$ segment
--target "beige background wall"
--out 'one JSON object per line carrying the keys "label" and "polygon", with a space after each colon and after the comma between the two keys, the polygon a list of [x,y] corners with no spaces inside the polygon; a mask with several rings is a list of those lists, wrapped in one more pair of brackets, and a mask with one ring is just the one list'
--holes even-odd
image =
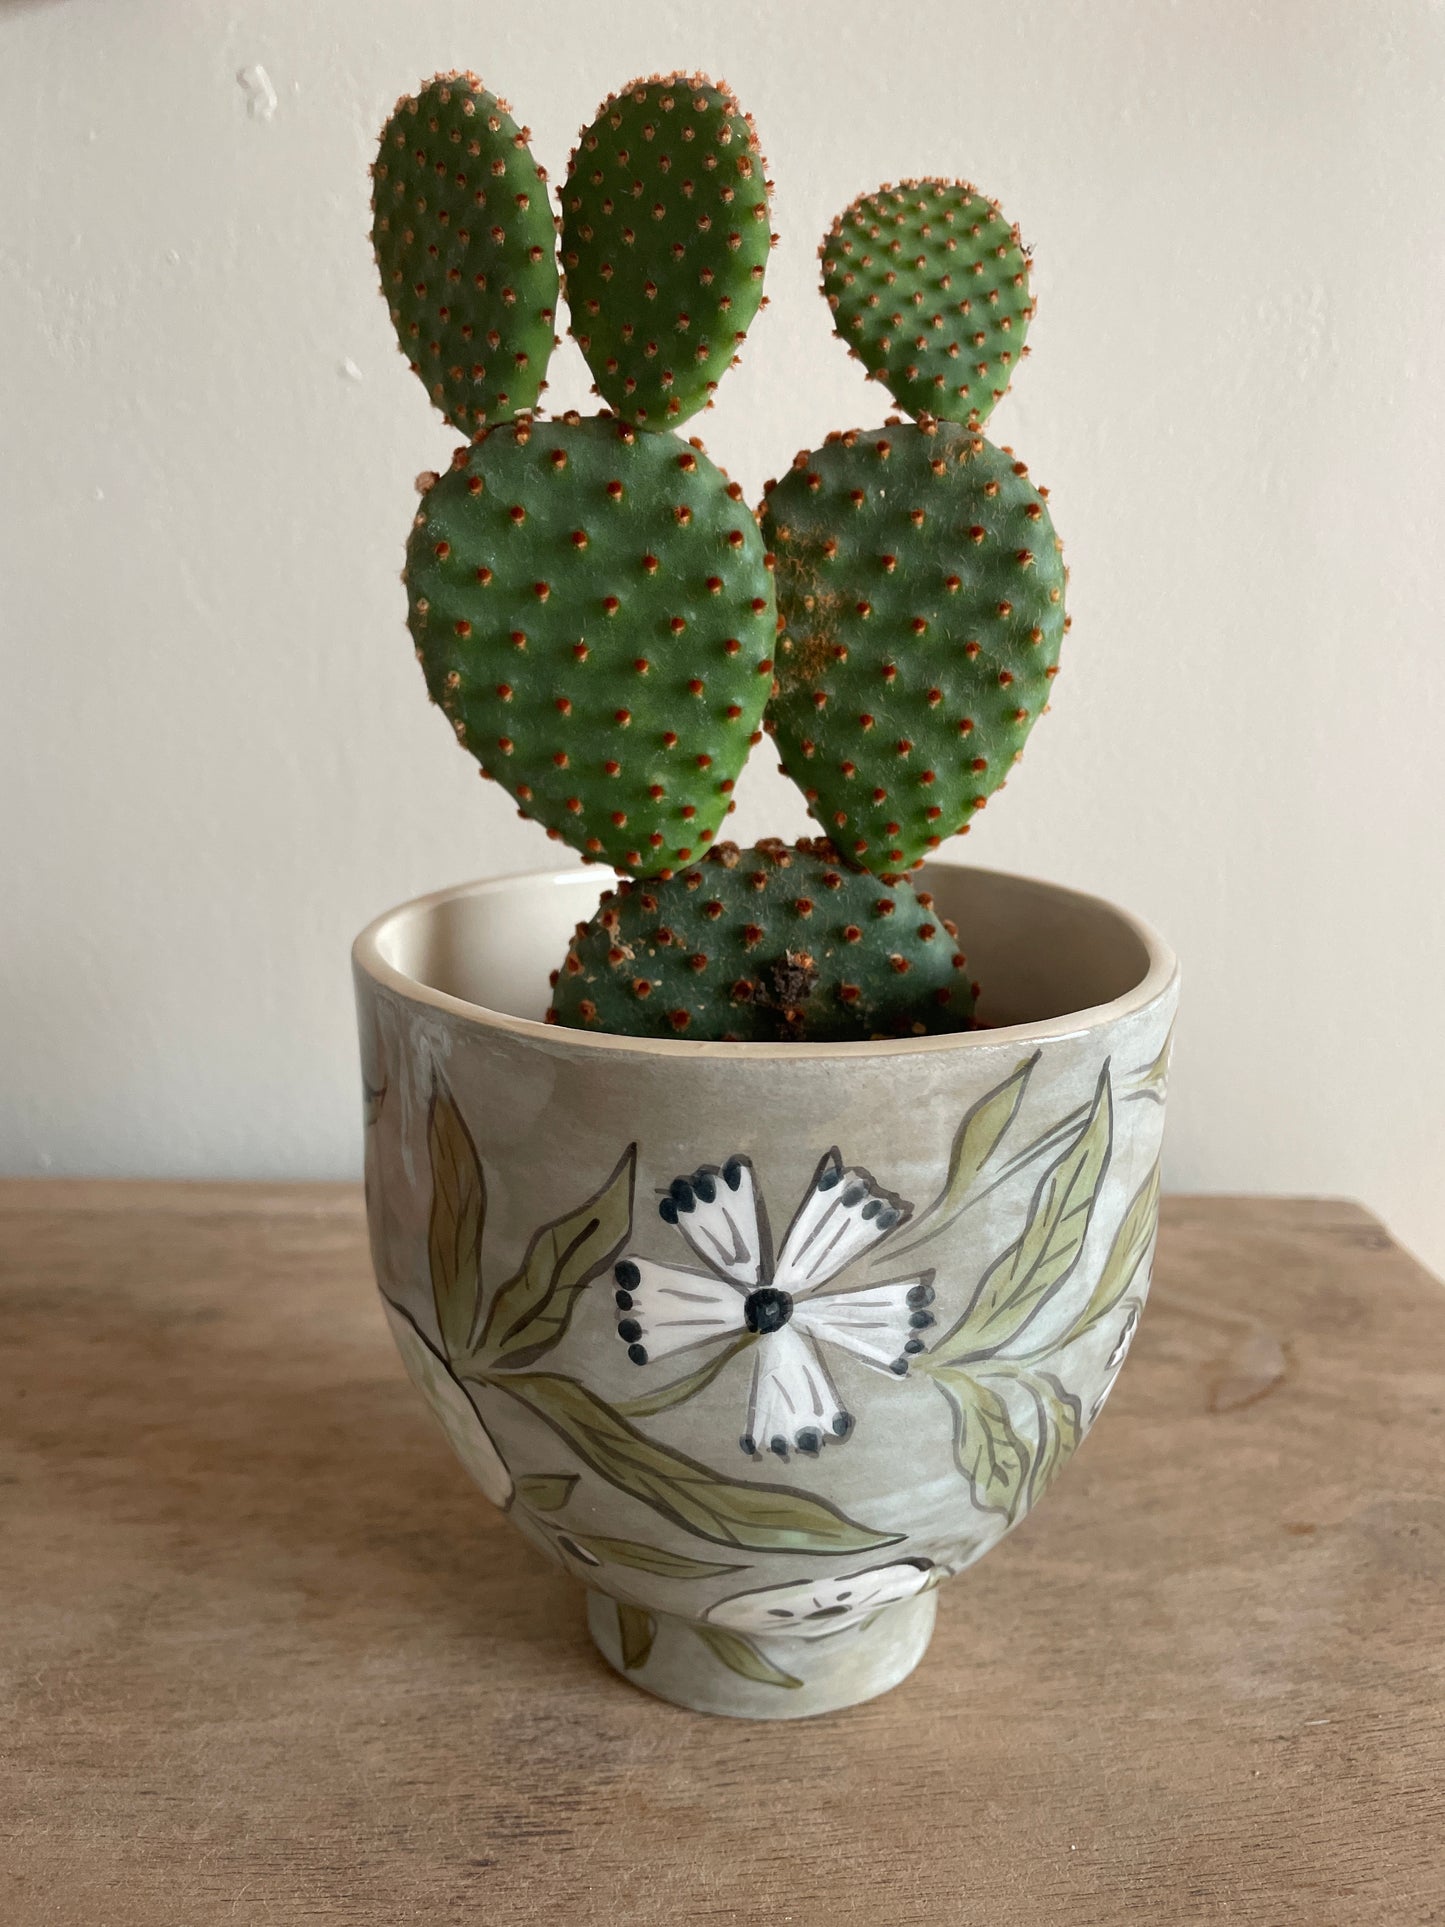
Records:
{"label": "beige background wall", "polygon": [[[1012,0],[982,3],[485,4],[483,0],[0,0],[0,606],[5,662],[0,780],[1,1166],[15,1172],[353,1174],[360,1136],[345,950],[355,927],[395,899],[466,876],[561,861],[451,743],[410,658],[397,573],[418,469],[445,462],[451,440],[392,345],[368,250],[366,159],[392,98],[438,66],[471,65],[516,104],[554,176],[601,94],[640,71],[694,64],[729,77],[757,118],[777,184],[772,300],[703,434],[750,492],[831,427],[876,422],[883,409],[830,335],[813,253],[828,216],[856,191],[903,172],[965,172],[1001,198],[1037,251],[1035,354],[995,423],[1049,485],[1074,568],[1072,646],[1054,705],[1014,782],[959,853],[1115,894],[1168,931],[1188,966],[1167,1172],[1173,1186],[1357,1194],[1439,1267],[1445,1264],[1445,655],[1437,584],[1445,551],[1445,6],[1420,0]],[[802,805],[759,755],[735,821],[744,832],[801,830]],[[586,376],[570,344],[554,363],[553,404],[584,403]]]}

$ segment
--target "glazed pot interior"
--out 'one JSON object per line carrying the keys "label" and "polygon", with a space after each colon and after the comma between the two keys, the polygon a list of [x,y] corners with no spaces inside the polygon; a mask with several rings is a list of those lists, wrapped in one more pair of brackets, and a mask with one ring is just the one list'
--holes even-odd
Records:
{"label": "glazed pot interior", "polygon": [[[939,911],[957,924],[970,965],[983,988],[978,1017],[988,1029],[1049,1023],[1154,993],[1172,973],[1173,959],[1148,927],[1103,899],[1011,874],[942,863],[925,866],[914,879],[915,887],[933,892]],[[425,991],[515,1019],[540,1021],[549,1001],[549,973],[560,964],[575,924],[590,917],[611,873],[592,868],[524,876],[471,884],[408,904],[380,919],[359,941],[358,956],[365,965],[369,949],[389,971]]]}

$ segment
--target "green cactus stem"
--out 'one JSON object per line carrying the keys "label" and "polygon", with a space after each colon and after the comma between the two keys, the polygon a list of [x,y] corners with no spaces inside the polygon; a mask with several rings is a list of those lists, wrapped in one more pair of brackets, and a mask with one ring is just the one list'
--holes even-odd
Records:
{"label": "green cactus stem", "polygon": [[579,925],[554,983],[549,1021],[571,1027],[628,1035],[728,1041],[826,1041],[920,1035],[969,1028],[976,994],[954,925],[938,914],[931,896],[901,879],[889,886],[843,865],[828,840],[788,845],[773,839],[742,851],[730,843],[716,843],[703,860],[663,882],[625,882],[605,893],[591,922]]}
{"label": "green cactus stem", "polygon": [[765,164],[751,120],[727,89],[697,74],[640,79],[606,101],[580,137],[563,190],[562,251],[572,332],[590,365],[599,393],[621,416],[650,428],[676,426],[708,403],[760,305],[771,236]]}
{"label": "green cactus stem", "polygon": [[964,829],[1011,772],[1047,699],[1065,629],[1063,561],[1043,492],[1029,481],[1024,464],[971,429],[948,423],[894,423],[882,429],[831,435],[822,449],[801,453],[782,482],[768,485],[762,527],[776,561],[779,630],[775,689],[767,719],[787,774],[802,788],[814,816],[848,860],[885,877],[914,867],[949,835]]}
{"label": "green cactus stem", "polygon": [[832,309],[837,334],[907,413],[981,425],[1006,392],[1026,346],[1027,329],[1034,313],[1027,250],[999,207],[967,183],[923,178],[888,185],[858,199],[835,220],[820,249],[822,289]]}
{"label": "green cactus stem", "polygon": [[552,347],[559,286],[554,218],[543,171],[507,107],[472,74],[451,73],[435,77],[414,96],[403,96],[383,130],[373,171],[373,242],[383,289],[403,352],[446,419],[466,435],[533,408],[543,387]]}
{"label": "green cactus stem", "polygon": [[770,558],[741,494],[696,445],[667,433],[645,435],[611,416],[583,419],[571,413],[557,421],[523,420],[486,431],[422,497],[408,549],[409,624],[430,690],[461,742],[548,832],[628,873],[663,875],[701,855],[722,824],[768,697],[776,621]]}

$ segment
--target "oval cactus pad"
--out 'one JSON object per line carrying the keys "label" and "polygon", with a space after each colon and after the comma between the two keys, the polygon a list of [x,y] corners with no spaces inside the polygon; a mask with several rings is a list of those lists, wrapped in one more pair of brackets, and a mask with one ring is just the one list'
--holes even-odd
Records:
{"label": "oval cactus pad", "polygon": [[887,185],[857,200],[837,218],[821,246],[822,284],[839,336],[908,413],[982,425],[1006,391],[1021,357],[1034,308],[1030,291],[1028,252],[998,206],[967,183],[925,178]]}
{"label": "oval cactus pad", "polygon": [[402,98],[384,128],[373,170],[373,239],[382,285],[402,349],[446,419],[466,435],[533,407],[542,388],[552,348],[559,286],[554,219],[544,174],[507,107],[472,74],[454,73],[435,77],[415,95]]}
{"label": "oval cactus pad", "polygon": [[666,881],[625,882],[606,893],[590,923],[579,924],[555,980],[549,1022],[622,1034],[730,1041],[815,1041],[920,1035],[969,1028],[975,997],[955,926],[939,916],[931,896],[900,878],[888,886],[842,864],[826,838],[790,845],[769,838],[747,850],[725,841]]}
{"label": "oval cactus pad", "polygon": [[549,832],[626,872],[663,875],[707,849],[728,810],[733,786],[754,741],[770,685],[776,621],[771,569],[755,519],[740,494],[699,448],[670,434],[644,435],[619,419],[568,416],[558,421],[521,421],[486,431],[423,496],[408,548],[409,623],[432,697],[446,713],[458,738]]}
{"label": "oval cactus pad", "polygon": [[624,417],[653,429],[678,424],[707,404],[759,307],[771,237],[765,165],[752,122],[728,90],[699,75],[676,74],[637,81],[606,101],[580,137],[563,191],[562,248],[571,330],[589,363],[600,395]]}
{"label": "oval cactus pad", "polygon": [[914,867],[947,836],[963,828],[1006,779],[1045,703],[1065,628],[1063,559],[1043,495],[1011,453],[959,424],[923,422],[830,436],[823,448],[797,456],[794,467],[766,496],[762,533],[775,556],[779,628],[775,692],[767,716],[785,771],[803,790],[814,816],[848,860],[884,876]]}

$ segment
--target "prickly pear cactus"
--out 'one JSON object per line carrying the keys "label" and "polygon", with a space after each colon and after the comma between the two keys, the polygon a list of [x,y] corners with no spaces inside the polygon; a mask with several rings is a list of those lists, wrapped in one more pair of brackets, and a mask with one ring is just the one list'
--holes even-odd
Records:
{"label": "prickly pear cactus", "polygon": [[606,101],[578,141],[563,191],[562,250],[571,327],[604,399],[624,417],[650,428],[677,425],[706,404],[730,365],[760,304],[771,237],[765,165],[751,121],[728,90],[699,75],[676,74],[636,81]]}
{"label": "prickly pear cactus", "polygon": [[786,771],[803,790],[814,816],[850,861],[884,876],[906,871],[968,822],[1008,777],[1048,696],[1065,627],[1063,562],[1043,493],[1029,481],[1024,465],[968,427],[927,421],[830,436],[823,448],[799,455],[787,476],[766,493],[762,534],[776,558],[779,629],[775,691],[767,717]]}
{"label": "prickly pear cactus", "polygon": [[555,980],[549,1022],[615,1033],[729,1041],[825,1041],[915,1035],[968,1028],[976,995],[954,925],[938,916],[931,897],[901,879],[888,886],[841,864],[832,845],[822,839],[790,846],[773,839],[743,851],[728,842],[715,845],[704,860],[663,882],[625,883],[605,893],[591,923],[580,925]]}
{"label": "prickly pear cactus", "polygon": [[552,346],[559,285],[554,219],[544,175],[508,109],[474,74],[440,74],[413,96],[402,97],[382,132],[373,178],[373,242],[382,283],[402,350],[446,419],[465,434],[533,408],[543,387]]}
{"label": "prickly pear cactus", "polygon": [[665,875],[704,852],[731,806],[731,791],[754,741],[770,685],[775,621],[772,575],[757,526],[740,493],[697,447],[669,434],[642,435],[624,421],[568,415],[559,421],[523,421],[489,430],[423,496],[408,549],[409,623],[431,696],[445,711],[459,740],[548,832],[626,872]]}
{"label": "prickly pear cactus", "polygon": [[[954,931],[904,877],[1002,788],[1047,698],[1065,628],[1063,565],[1042,489],[980,429],[1028,348],[1029,255],[996,204],[961,182],[911,179],[860,198],[836,220],[819,253],[837,332],[916,421],[831,436],[770,490],[760,519],[700,448],[668,431],[710,401],[765,296],[770,186],[752,122],[726,87],[693,73],[641,79],[605,101],[571,156],[559,224],[571,326],[612,413],[544,422],[532,412],[544,385],[560,291],[555,225],[544,177],[509,109],[472,74],[451,73],[397,104],[373,167],[374,246],[401,345],[447,419],[469,438],[444,476],[426,476],[406,558],[410,629],[431,693],[461,743],[550,835],[634,878],[607,895],[556,974],[555,1021],[623,1033],[750,1041],[903,1035],[967,1027],[974,997]],[[829,843],[718,845],[738,774],[765,724]]]}
{"label": "prickly pear cactus", "polygon": [[821,248],[822,284],[840,337],[908,413],[981,425],[1006,392],[1021,357],[1033,312],[1027,250],[999,207],[967,183],[925,178],[890,184],[858,199],[836,219]]}

